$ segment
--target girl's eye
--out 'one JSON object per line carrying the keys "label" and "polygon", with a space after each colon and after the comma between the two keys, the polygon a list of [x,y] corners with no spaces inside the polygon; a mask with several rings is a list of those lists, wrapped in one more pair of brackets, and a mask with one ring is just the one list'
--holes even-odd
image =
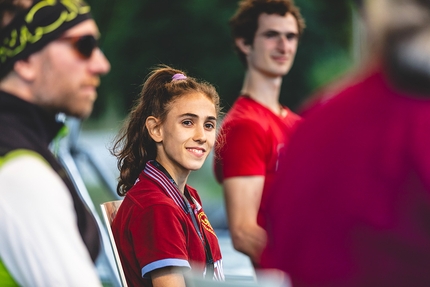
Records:
{"label": "girl's eye", "polygon": [[214,129],[215,127],[216,126],[212,123],[206,123],[205,126],[206,129]]}
{"label": "girl's eye", "polygon": [[186,126],[191,126],[192,125],[192,121],[188,120],[186,120],[181,123]]}

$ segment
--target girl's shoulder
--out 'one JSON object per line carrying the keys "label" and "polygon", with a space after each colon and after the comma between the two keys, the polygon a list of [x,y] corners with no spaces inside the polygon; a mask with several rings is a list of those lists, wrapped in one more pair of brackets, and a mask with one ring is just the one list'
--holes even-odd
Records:
{"label": "girl's shoulder", "polygon": [[164,204],[171,205],[172,201],[163,189],[156,183],[150,180],[140,177],[133,187],[126,193],[125,199],[129,199],[131,204],[136,204],[143,208],[159,204]]}

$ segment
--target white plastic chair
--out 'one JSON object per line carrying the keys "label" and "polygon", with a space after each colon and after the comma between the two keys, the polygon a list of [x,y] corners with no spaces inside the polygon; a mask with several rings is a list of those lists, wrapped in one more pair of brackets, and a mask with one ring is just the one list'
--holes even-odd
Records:
{"label": "white plastic chair", "polygon": [[116,200],[112,201],[106,202],[100,205],[101,206],[102,216],[104,220],[110,241],[116,264],[122,285],[124,287],[128,287],[124,272],[122,266],[118,251],[112,231],[111,226],[112,223],[123,200]]}

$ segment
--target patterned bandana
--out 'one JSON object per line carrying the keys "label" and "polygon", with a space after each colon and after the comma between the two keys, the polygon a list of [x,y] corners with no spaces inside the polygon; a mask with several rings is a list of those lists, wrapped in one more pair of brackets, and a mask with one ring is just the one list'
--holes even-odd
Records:
{"label": "patterned bandana", "polygon": [[80,0],[35,0],[32,6],[23,13],[17,15],[12,22],[0,31],[0,79],[12,70],[14,62],[23,59],[40,50],[52,41],[58,38],[67,30],[83,21],[91,18],[89,5]]}

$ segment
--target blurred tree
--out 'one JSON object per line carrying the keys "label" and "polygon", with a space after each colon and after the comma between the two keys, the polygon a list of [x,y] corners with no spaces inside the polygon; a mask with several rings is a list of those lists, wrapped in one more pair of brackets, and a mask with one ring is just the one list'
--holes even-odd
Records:
{"label": "blurred tree", "polygon": [[[108,111],[115,111],[117,116],[122,117],[128,112],[139,92],[144,78],[153,66],[163,63],[186,71],[192,76],[206,80],[215,85],[222,99],[222,104],[226,112],[236,98],[242,85],[243,67],[233,51],[228,22],[237,7],[237,1],[227,0],[185,0],[181,1],[163,0],[88,0],[102,34],[102,48],[112,64],[112,71],[103,78],[99,91],[100,97],[96,103],[92,119],[102,118]],[[352,63],[352,54],[350,50],[351,36],[351,8],[348,0],[296,0],[306,21],[307,27],[300,43],[294,66],[283,82],[281,102],[294,109],[314,90],[344,72]]]}

